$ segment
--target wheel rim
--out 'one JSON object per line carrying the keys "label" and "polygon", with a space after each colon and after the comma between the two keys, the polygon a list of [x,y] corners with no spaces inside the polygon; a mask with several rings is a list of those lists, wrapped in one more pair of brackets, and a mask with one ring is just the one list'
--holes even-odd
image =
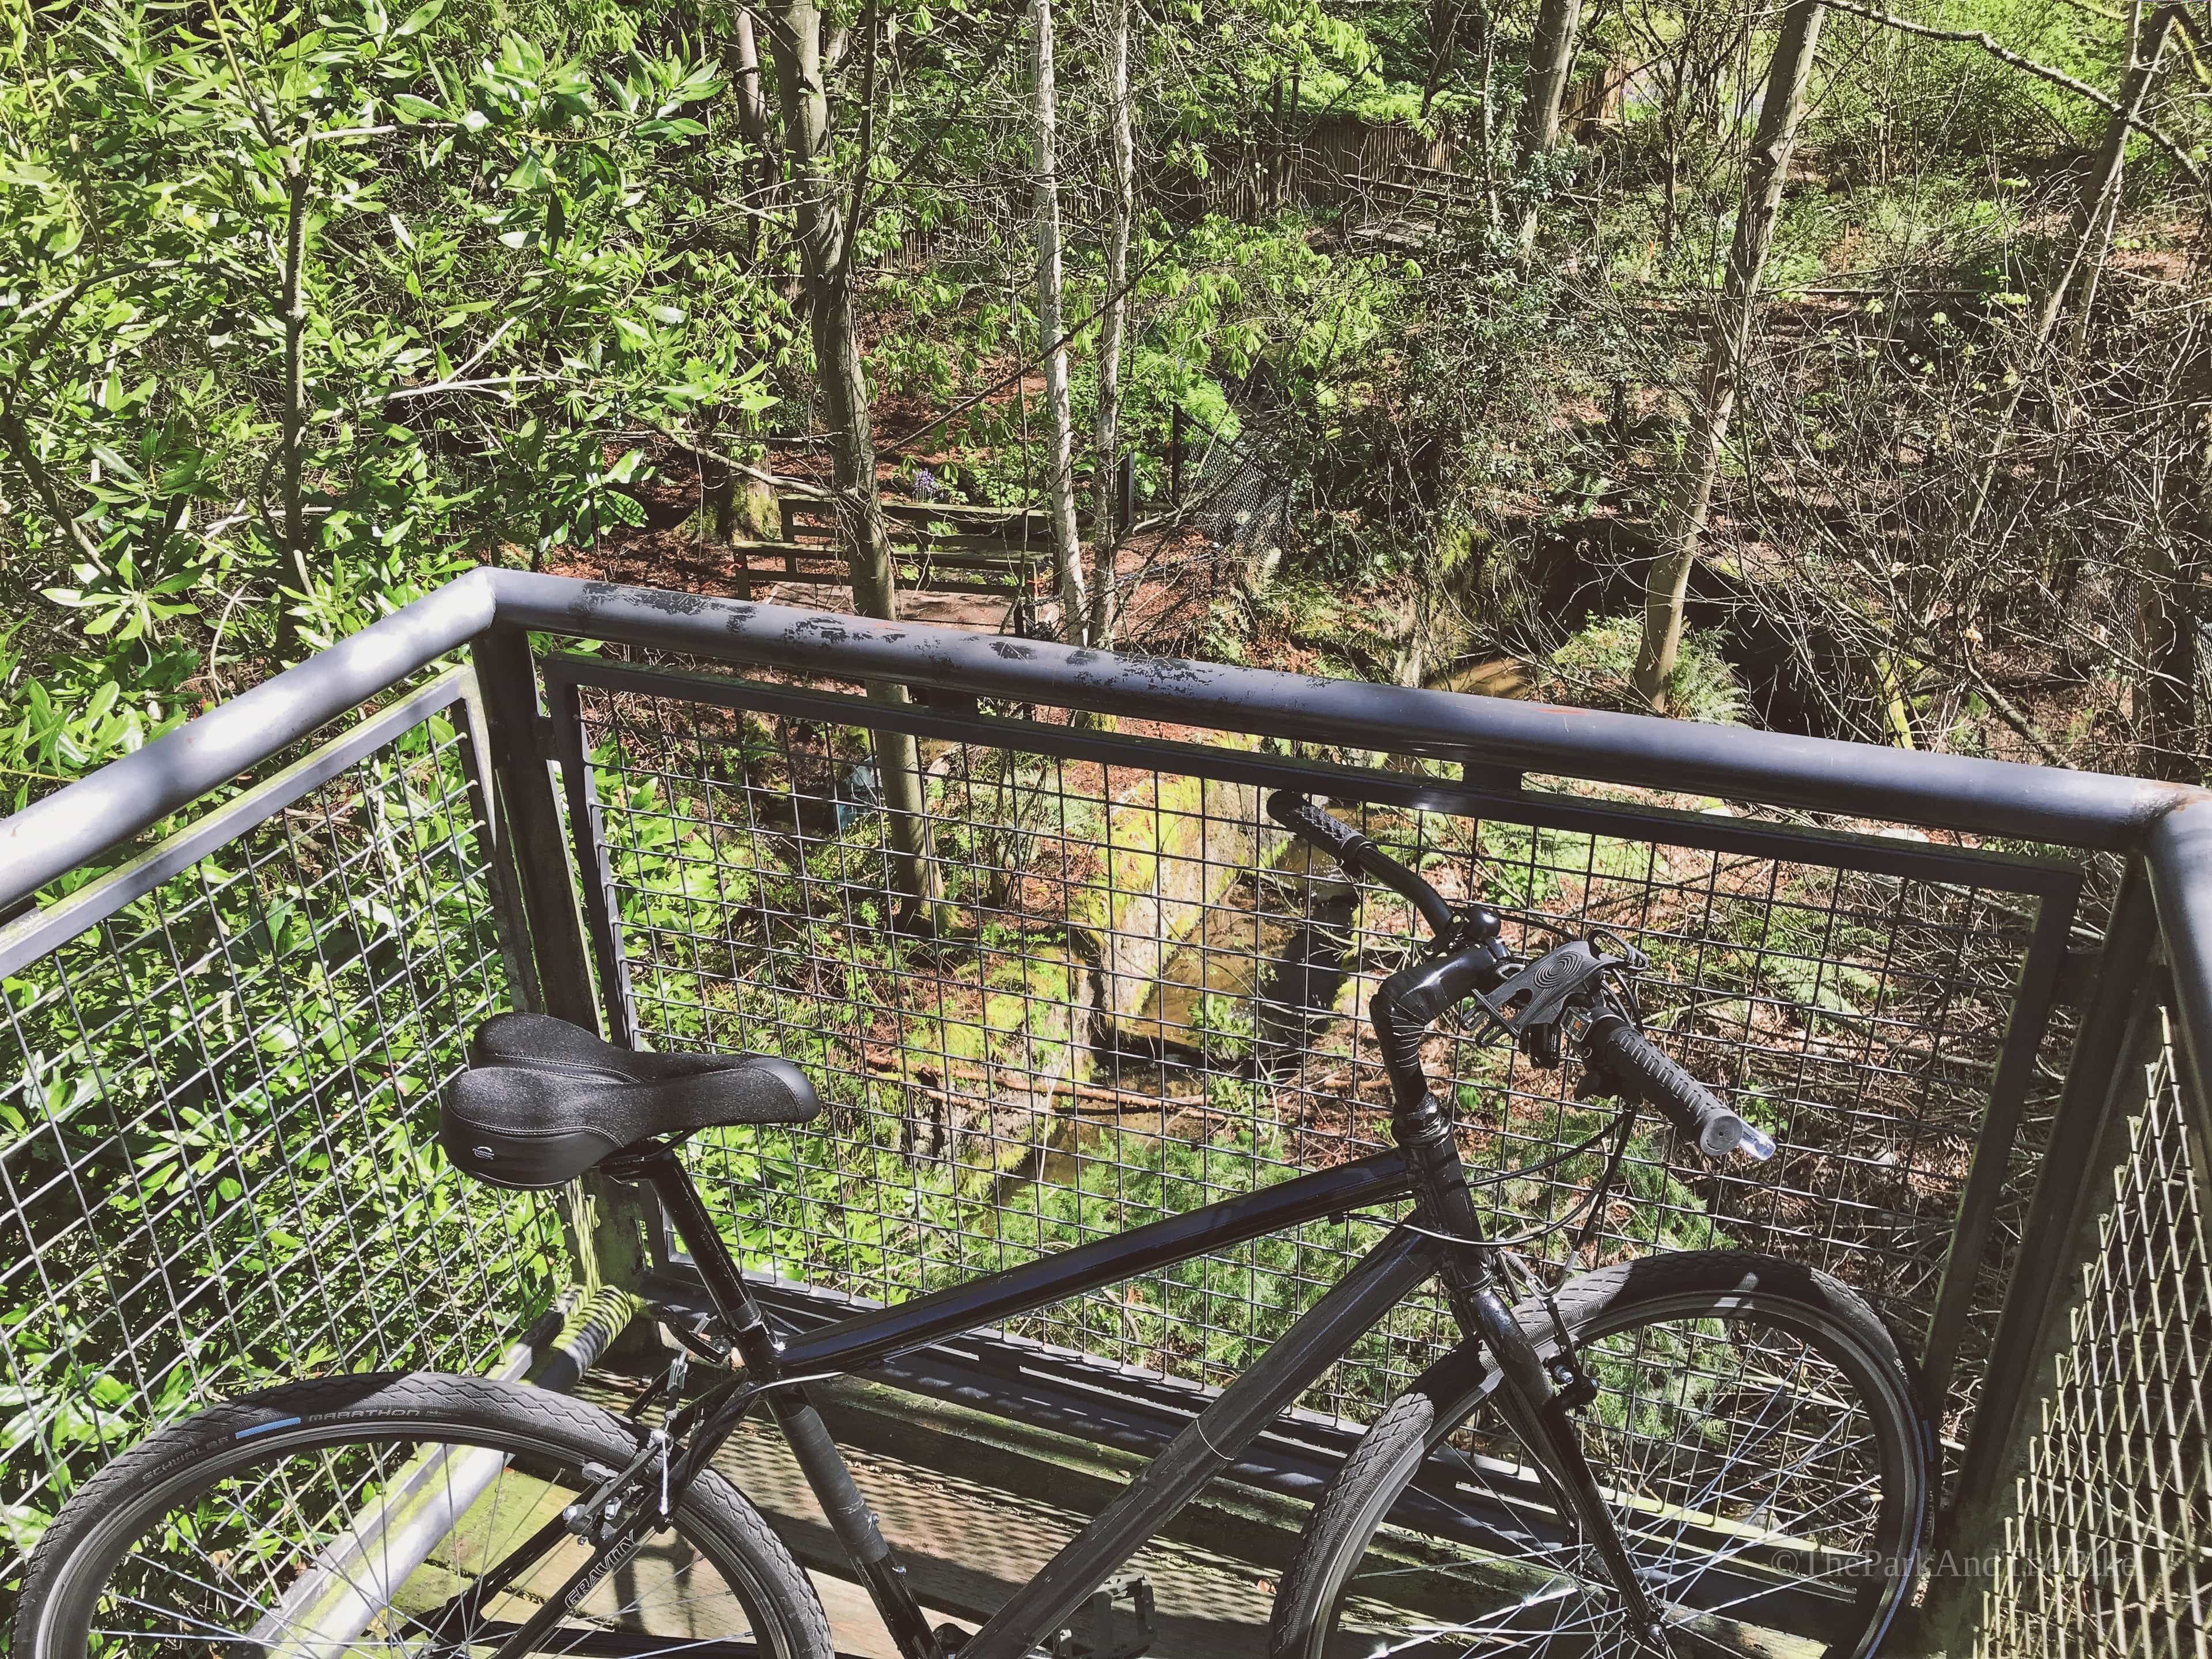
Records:
{"label": "wheel rim", "polygon": [[[591,1556],[589,1545],[558,1525],[562,1512],[611,1472],[579,1453],[489,1429],[453,1423],[381,1431],[353,1426],[270,1432],[168,1471],[100,1523],[73,1553],[69,1582],[58,1584],[39,1623],[39,1659],[119,1659],[168,1656],[234,1659],[482,1659],[559,1591]],[[769,1602],[747,1565],[684,1505],[675,1521],[590,1588],[533,1652],[623,1659],[683,1653],[689,1659],[744,1659],[784,1650],[758,1613]],[[486,1576],[507,1571],[512,1582],[488,1586]]]}
{"label": "wheel rim", "polygon": [[[1842,1332],[1796,1308],[1752,1295],[1668,1298],[1601,1314],[1577,1335],[1600,1395],[1577,1417],[1592,1470],[1679,1655],[1849,1655],[1869,1651],[1904,1595],[1923,1499],[1910,1421],[1899,1419],[1881,1363]],[[1451,1480],[1425,1471],[1406,1492],[1403,1478],[1382,1481],[1328,1588],[1317,1653],[1445,1659],[1483,1656],[1642,1654],[1652,1650],[1626,1622],[1595,1553],[1579,1541],[1488,1403],[1486,1386],[1438,1416]],[[1405,1494],[1389,1522],[1378,1512]]]}

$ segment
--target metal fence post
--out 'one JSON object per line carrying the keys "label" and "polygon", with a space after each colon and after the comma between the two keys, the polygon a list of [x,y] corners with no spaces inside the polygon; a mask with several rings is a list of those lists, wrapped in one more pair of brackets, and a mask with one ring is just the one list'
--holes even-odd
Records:
{"label": "metal fence post", "polygon": [[[475,640],[471,650],[483,698],[493,778],[514,850],[545,1012],[597,1032],[601,1026],[552,767],[551,720],[540,711],[537,673],[526,636],[520,629],[496,626]],[[641,1191],[594,1173],[570,1184],[563,1194],[562,1220],[580,1280],[588,1292],[615,1287],[635,1294],[647,1268],[647,1200]]]}
{"label": "metal fence post", "polygon": [[[2083,1016],[1990,1352],[1985,1379],[1962,1456],[1956,1496],[1936,1541],[1954,1562],[1972,1562],[1999,1545],[2019,1464],[2039,1422],[2039,1407],[2051,1385],[2069,1306],[2080,1291],[2078,1265],[2094,1251],[2100,1195],[2110,1194],[2112,1168],[2125,1152],[2125,1124],[2146,1098],[2146,1068],[2161,1037],[2160,976],[2152,971],[2157,923],[2142,862],[2132,860],[2116,898],[2094,988]],[[1966,1651],[1986,1587],[1980,1574],[1961,1569],[1931,1583],[1923,1613],[1922,1633],[1926,1651]]]}
{"label": "metal fence post", "polygon": [[484,708],[484,692],[474,669],[461,671],[466,689],[456,722],[472,811],[484,852],[493,920],[515,1006],[520,1009],[543,1012],[544,1005],[508,822],[497,805],[499,797],[492,770],[492,744]]}
{"label": "metal fence post", "polygon": [[489,726],[491,771],[501,810],[509,826],[546,1012],[596,1030],[599,1024],[557,797],[550,774],[550,721],[539,711],[536,672],[526,637],[519,629],[496,626],[474,641],[471,649]]}

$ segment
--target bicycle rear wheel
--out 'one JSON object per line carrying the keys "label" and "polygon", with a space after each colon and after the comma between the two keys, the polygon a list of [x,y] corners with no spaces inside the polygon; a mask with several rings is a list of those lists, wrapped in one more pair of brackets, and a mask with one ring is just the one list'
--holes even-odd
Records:
{"label": "bicycle rear wheel", "polygon": [[[1829,1276],[1771,1257],[1719,1252],[1656,1256],[1571,1280],[1556,1301],[1599,1395],[1577,1418],[1587,1459],[1674,1653],[1862,1659],[1874,1652],[1907,1595],[1920,1561],[1929,1502],[1931,1436],[1908,1369],[1882,1324],[1860,1298]],[[1276,1599],[1271,1649],[1274,1659],[1639,1655],[1651,1650],[1622,1613],[1606,1570],[1500,1422],[1495,1375],[1469,1345],[1384,1412],[1323,1494]],[[1524,1329],[1547,1358],[1559,1346],[1549,1314],[1539,1304],[1516,1310]]]}
{"label": "bicycle rear wheel", "polygon": [[[565,1509],[636,1455],[636,1432],[599,1409],[520,1384],[422,1373],[290,1383],[206,1412],[163,1431],[105,1469],[66,1505],[33,1557],[11,1631],[18,1659],[220,1656],[224,1659],[481,1659],[528,1619],[589,1559],[589,1546],[558,1524]],[[750,1504],[708,1470],[677,1504],[672,1524],[589,1589],[534,1652],[629,1659],[681,1653],[691,1659],[831,1659],[826,1621],[811,1584]]]}

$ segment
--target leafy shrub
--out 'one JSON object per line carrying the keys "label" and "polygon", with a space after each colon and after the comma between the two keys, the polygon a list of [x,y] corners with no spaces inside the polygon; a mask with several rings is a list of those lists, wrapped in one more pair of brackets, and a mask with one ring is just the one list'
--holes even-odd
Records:
{"label": "leafy shrub", "polygon": [[[1553,653],[1550,664],[1556,684],[1551,693],[1559,700],[1589,707],[1649,712],[1631,683],[1640,637],[1640,619],[1613,617],[1595,621]],[[1685,629],[1668,692],[1669,712],[1683,720],[1717,724],[1742,724],[1746,710],[1745,690],[1722,652],[1719,636],[1715,630]]]}

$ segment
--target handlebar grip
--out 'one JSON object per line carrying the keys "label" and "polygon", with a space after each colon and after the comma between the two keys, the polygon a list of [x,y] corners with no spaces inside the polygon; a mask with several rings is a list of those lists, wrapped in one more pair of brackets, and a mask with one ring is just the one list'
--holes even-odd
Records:
{"label": "handlebar grip", "polygon": [[1693,1139],[1707,1158],[1719,1159],[1740,1150],[1756,1161],[1765,1162],[1776,1150],[1771,1138],[1726,1106],[1672,1059],[1652,1044],[1627,1018],[1608,1012],[1594,1021],[1586,1047],[1624,1091],[1649,1103],[1685,1135]]}
{"label": "handlebar grip", "polygon": [[1441,939],[1452,933],[1455,923],[1449,907],[1427,880],[1382,852],[1369,837],[1314,805],[1307,798],[1291,790],[1278,790],[1267,799],[1267,811],[1277,822],[1333,857],[1348,871],[1364,873],[1403,896],[1418,909],[1433,934]]}
{"label": "handlebar grip", "polygon": [[1267,801],[1267,811],[1277,822],[1349,866],[1360,844],[1368,841],[1364,836],[1313,805],[1307,798],[1287,790],[1274,792]]}

